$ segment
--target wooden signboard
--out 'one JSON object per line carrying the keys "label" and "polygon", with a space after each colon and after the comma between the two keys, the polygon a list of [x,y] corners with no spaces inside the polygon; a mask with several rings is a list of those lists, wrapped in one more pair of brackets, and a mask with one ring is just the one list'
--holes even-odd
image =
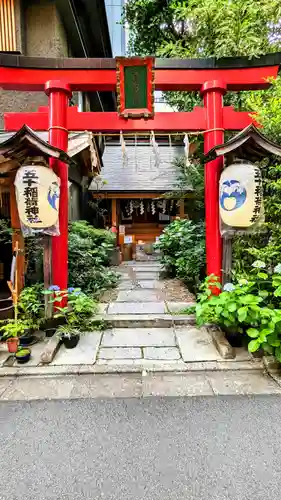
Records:
{"label": "wooden signboard", "polygon": [[150,118],[154,116],[154,57],[138,57],[128,58],[118,57],[116,58],[117,72],[117,88],[118,110],[119,115],[125,118]]}

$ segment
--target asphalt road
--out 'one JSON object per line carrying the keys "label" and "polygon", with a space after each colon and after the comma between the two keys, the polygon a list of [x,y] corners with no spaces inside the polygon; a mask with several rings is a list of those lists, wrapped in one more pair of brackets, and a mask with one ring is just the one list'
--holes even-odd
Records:
{"label": "asphalt road", "polygon": [[1,440],[0,445],[1,470],[0,500],[101,500],[208,500],[280,500],[281,442],[281,398],[277,396],[260,396],[256,397],[237,397],[173,398],[86,400],[15,402],[0,403]]}

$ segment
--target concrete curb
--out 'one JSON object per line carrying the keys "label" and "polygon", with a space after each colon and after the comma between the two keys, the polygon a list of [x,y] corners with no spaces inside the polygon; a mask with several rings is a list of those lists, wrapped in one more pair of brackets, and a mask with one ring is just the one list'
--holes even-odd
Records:
{"label": "concrete curb", "polygon": [[264,372],[264,364],[262,360],[242,361],[230,361],[192,362],[188,363],[178,362],[165,363],[161,362],[157,363],[146,360],[140,363],[137,359],[135,363],[122,364],[100,365],[97,363],[93,365],[44,365],[40,366],[1,368],[0,373],[0,378],[5,377],[23,377],[38,376],[43,377],[69,375],[104,374],[123,373],[141,373],[145,372],[160,373],[171,372],[175,373],[198,372],[214,371],[221,372],[233,372],[233,374],[238,371],[260,372]]}

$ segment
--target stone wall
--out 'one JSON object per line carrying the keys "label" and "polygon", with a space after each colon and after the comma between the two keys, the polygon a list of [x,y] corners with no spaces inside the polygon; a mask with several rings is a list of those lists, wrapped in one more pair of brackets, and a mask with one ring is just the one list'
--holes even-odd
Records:
{"label": "stone wall", "polygon": [[[16,14],[17,44],[23,55],[45,57],[68,57],[69,51],[66,34],[55,4],[55,0],[32,0],[25,3],[21,0],[16,0]],[[47,98],[43,92],[23,92],[7,91],[0,89],[0,129],[4,129],[3,116],[4,112],[36,111],[39,105],[47,105]]]}

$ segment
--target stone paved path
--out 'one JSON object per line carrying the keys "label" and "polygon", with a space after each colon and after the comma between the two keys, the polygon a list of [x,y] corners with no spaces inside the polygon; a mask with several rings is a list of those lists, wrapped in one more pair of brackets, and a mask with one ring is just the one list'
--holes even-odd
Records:
{"label": "stone paved path", "polygon": [[[209,369],[218,369],[218,362],[227,370],[231,364],[233,369],[233,360],[228,361],[228,367],[214,345],[212,336],[207,328],[195,328],[194,319],[187,315],[178,315],[179,311],[192,303],[173,302],[163,289],[159,277],[161,268],[157,261],[125,263],[119,267],[121,278],[117,291],[115,302],[100,305],[100,316],[107,322],[108,326],[104,331],[89,332],[81,337],[78,346],[74,349],[68,350],[62,345],[49,366],[43,366],[41,370],[64,370],[69,366],[74,373],[81,372],[87,367],[92,367],[94,372],[116,372],[149,370],[156,371],[177,371]],[[32,350],[32,356],[30,362],[19,368],[15,361],[14,366],[9,367],[5,361],[8,353],[4,352],[0,357],[0,366],[7,371],[16,370],[24,371],[39,367],[41,361],[40,357],[45,345],[37,345]],[[240,352],[238,361],[242,365],[242,369],[248,369],[249,364],[253,363],[251,356],[246,352]],[[51,340],[56,345],[56,338]]]}
{"label": "stone paved path", "polygon": [[[161,288],[161,282],[159,278],[161,267],[157,261],[150,262],[135,262],[125,263],[117,269],[121,275],[116,301],[109,304],[101,306],[102,313],[111,324],[111,328],[106,330],[99,335],[93,333],[85,336],[79,343],[76,349],[68,353],[66,349],[61,348],[52,364],[63,365],[68,363],[72,365],[79,364],[88,364],[90,359],[96,366],[123,367],[138,366],[143,365],[144,369],[148,367],[173,365],[177,369],[181,369],[185,362],[200,361],[217,361],[221,358],[212,341],[211,336],[206,329],[198,329],[192,325],[185,324],[177,325],[174,321],[177,317],[175,313],[192,303],[173,303]],[[87,344],[91,351],[91,355],[87,350]]]}

